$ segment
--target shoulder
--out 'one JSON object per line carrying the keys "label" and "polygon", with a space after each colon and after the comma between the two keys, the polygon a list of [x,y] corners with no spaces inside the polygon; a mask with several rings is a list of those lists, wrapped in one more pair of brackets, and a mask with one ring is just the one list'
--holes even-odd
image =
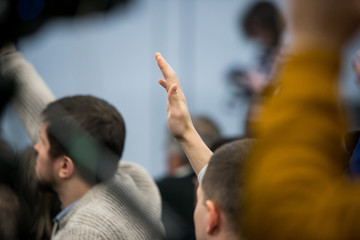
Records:
{"label": "shoulder", "polygon": [[114,202],[112,198],[106,197],[105,192],[90,190],[75,206],[73,210],[66,217],[66,223],[56,236],[60,235],[60,239],[125,239],[119,237],[127,230],[123,227],[122,220],[126,215],[126,213],[118,203]]}
{"label": "shoulder", "polygon": [[158,235],[163,232],[161,221],[161,199],[156,186],[150,175],[141,167],[136,164],[130,163],[121,163],[117,172],[113,179],[110,181],[99,184],[95,186],[76,204],[74,208],[69,214],[69,219],[64,228],[64,232],[74,231],[80,234],[85,229],[89,229],[103,238],[101,239],[151,239],[154,234]]}
{"label": "shoulder", "polygon": [[14,71],[19,72],[23,71],[22,70],[22,66],[25,64],[29,64],[20,52],[11,52],[11,53],[1,56],[0,57],[0,70],[2,77],[6,77],[6,73],[7,74]]}
{"label": "shoulder", "polygon": [[151,178],[151,176],[149,174],[146,169],[145,169],[141,166],[137,164],[132,162],[128,162],[120,161],[118,165],[117,174],[126,173],[132,175],[140,175],[142,176]]}
{"label": "shoulder", "polygon": [[154,197],[155,197],[159,196],[157,185],[156,185],[154,180],[150,175],[144,168],[137,164],[130,162],[125,162],[121,161],[118,166],[118,167],[117,171],[115,175],[115,179],[117,179],[127,177],[131,179],[131,182],[128,183],[134,186],[140,194],[152,195]]}
{"label": "shoulder", "polygon": [[[136,196],[138,195],[132,193],[132,189],[105,185],[101,184],[94,188],[85,198],[80,201],[75,212],[67,224],[68,230],[66,235],[72,235],[77,234],[81,236],[89,230],[93,235],[99,237],[93,239],[153,239],[152,236],[160,236],[163,232],[160,217],[160,205],[158,206],[159,210],[152,208],[151,210],[152,201],[149,200],[149,206],[145,205],[146,202]],[[160,239],[156,237],[155,239]]]}

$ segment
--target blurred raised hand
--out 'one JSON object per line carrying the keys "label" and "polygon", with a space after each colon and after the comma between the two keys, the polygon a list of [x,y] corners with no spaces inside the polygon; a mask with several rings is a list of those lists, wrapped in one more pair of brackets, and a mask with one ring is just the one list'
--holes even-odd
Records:
{"label": "blurred raised hand", "polygon": [[165,79],[159,79],[159,84],[168,92],[167,111],[167,119],[169,131],[180,145],[186,154],[190,162],[195,173],[199,174],[200,170],[208,163],[212,154],[211,150],[206,145],[197,132],[192,122],[189,112],[186,100],[181,88],[180,83],[174,70],[161,55],[160,53],[156,53],[155,57],[159,67]]}
{"label": "blurred raised hand", "polygon": [[189,112],[186,100],[181,88],[180,83],[175,72],[172,68],[162,56],[160,53],[156,53],[155,56],[159,67],[164,77],[158,80],[159,84],[166,90],[168,94],[167,109],[168,116],[167,117],[168,127],[170,132],[174,138],[181,141],[184,137],[187,132],[194,130],[194,128]]}

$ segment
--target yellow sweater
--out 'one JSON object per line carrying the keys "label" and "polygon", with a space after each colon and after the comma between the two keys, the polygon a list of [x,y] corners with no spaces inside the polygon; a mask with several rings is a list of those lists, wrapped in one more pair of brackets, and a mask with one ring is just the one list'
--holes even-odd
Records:
{"label": "yellow sweater", "polygon": [[348,181],[344,175],[344,155],[342,147],[342,138],[345,125],[338,107],[338,88],[339,56],[334,53],[323,51],[314,51],[294,56],[288,61],[280,75],[281,90],[274,98],[267,102],[261,121],[258,127],[259,141],[246,167],[245,178],[244,201],[245,207],[241,221],[248,239],[254,240],[261,239],[360,239],[360,185]]}

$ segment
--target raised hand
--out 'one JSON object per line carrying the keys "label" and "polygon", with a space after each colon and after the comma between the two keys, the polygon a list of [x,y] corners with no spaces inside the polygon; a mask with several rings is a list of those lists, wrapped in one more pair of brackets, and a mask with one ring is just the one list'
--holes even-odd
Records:
{"label": "raised hand", "polygon": [[191,120],[188,108],[185,97],[183,93],[178,79],[175,72],[172,68],[167,62],[161,55],[160,53],[156,53],[155,56],[159,67],[165,79],[158,79],[158,83],[165,88],[168,94],[167,109],[168,116],[167,117],[168,127],[170,132],[174,138],[180,141],[184,138],[185,134],[189,131],[193,131],[194,128]]}
{"label": "raised hand", "polygon": [[159,79],[159,84],[165,88],[168,94],[167,109],[168,114],[167,118],[168,126],[170,132],[180,145],[186,154],[190,162],[195,173],[199,174],[200,170],[209,162],[212,153],[203,141],[195,129],[191,120],[186,100],[175,72],[162,56],[160,53],[156,53],[155,56],[159,67],[165,79]]}

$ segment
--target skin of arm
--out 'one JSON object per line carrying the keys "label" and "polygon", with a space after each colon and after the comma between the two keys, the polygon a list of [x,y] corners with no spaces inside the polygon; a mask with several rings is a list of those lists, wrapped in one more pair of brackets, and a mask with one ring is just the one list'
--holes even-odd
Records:
{"label": "skin of arm", "polygon": [[195,173],[198,175],[201,169],[209,162],[210,158],[213,154],[203,141],[195,129],[191,120],[186,100],[181,88],[180,83],[175,72],[172,68],[162,56],[160,53],[156,53],[155,57],[159,67],[165,79],[159,79],[159,83],[168,93],[167,109],[168,117],[167,115],[168,128],[173,137],[180,145],[186,154]]}

